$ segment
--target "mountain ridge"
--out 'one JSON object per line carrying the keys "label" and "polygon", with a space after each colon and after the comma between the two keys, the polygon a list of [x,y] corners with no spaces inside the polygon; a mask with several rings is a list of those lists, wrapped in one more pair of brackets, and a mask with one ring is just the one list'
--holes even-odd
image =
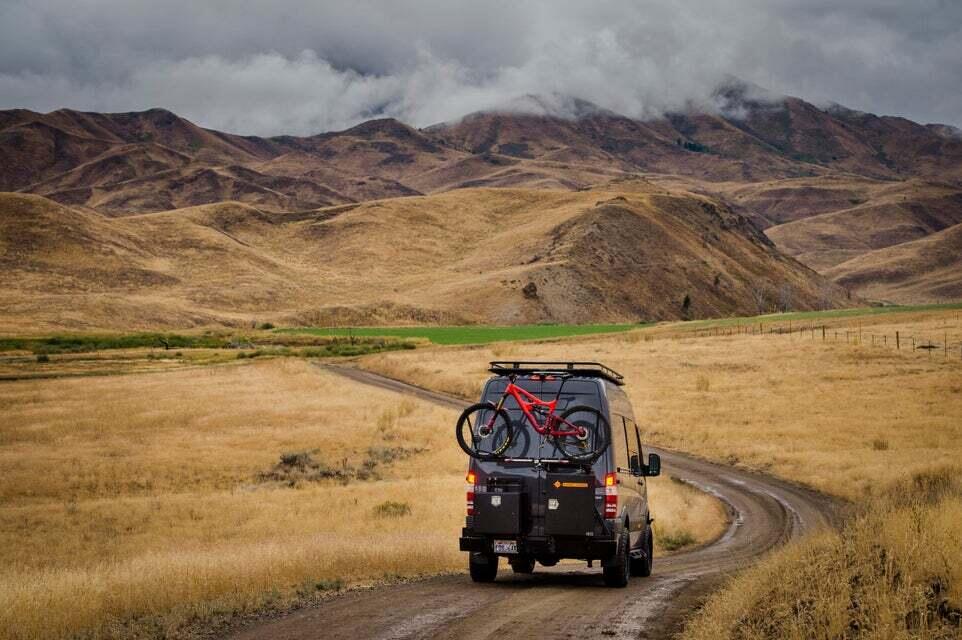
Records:
{"label": "mountain ridge", "polygon": [[[691,109],[642,122],[566,96],[525,96],[526,112],[489,111],[470,114],[459,120],[418,129],[392,118],[371,119],[349,128],[307,136],[244,136],[205,129],[165,109],[106,114],[61,109],[43,115],[23,109],[0,112],[0,190],[40,195],[77,211],[118,218],[232,201],[277,214],[483,188],[576,192],[645,177],[669,195],[680,193],[708,197],[754,223],[781,250],[824,272],[859,255],[851,247],[874,251],[939,232],[945,225],[908,225],[907,219],[948,206],[947,222],[953,222],[962,187],[962,137],[948,125],[922,125],[900,118],[873,115],[835,105],[823,109],[793,97],[776,97],[758,88],[734,83],[719,89],[713,109]],[[885,287],[874,287],[864,278],[847,278],[847,287],[885,300]],[[863,211],[872,211],[873,227],[892,230],[889,244],[878,243],[878,233],[860,222]],[[826,232],[825,220],[838,221]]]}

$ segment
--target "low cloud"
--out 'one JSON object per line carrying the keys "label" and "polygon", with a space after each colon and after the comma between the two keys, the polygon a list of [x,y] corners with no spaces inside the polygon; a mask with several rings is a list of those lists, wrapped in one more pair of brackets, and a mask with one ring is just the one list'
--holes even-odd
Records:
{"label": "low cloud", "polygon": [[837,102],[866,111],[903,115],[925,122],[962,122],[962,4],[927,0],[908,4],[879,0],[852,0],[843,4],[802,0],[599,1],[433,2],[248,2],[240,6],[226,1],[149,3],[132,0],[10,0],[0,8],[0,108],[24,107],[44,111],[65,107],[102,111],[128,111],[163,106],[208,127],[249,134],[307,134],[348,127],[367,118],[389,116],[420,126],[452,120],[472,111],[502,108],[566,113],[577,108],[576,97],[631,117],[646,118],[691,104],[718,109],[710,92],[731,74],[781,94],[797,95],[819,103]]}

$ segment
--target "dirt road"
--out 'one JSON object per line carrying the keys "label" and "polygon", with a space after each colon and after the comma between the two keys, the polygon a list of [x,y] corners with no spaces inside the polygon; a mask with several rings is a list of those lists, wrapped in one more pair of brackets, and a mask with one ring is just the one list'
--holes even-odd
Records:
{"label": "dirt road", "polygon": [[[751,564],[766,552],[792,538],[838,521],[838,505],[833,499],[771,477],[722,466],[666,450],[652,449],[662,456],[663,472],[714,494],[728,505],[733,521],[720,540],[699,549],[657,560],[651,578],[633,578],[626,590],[603,587],[599,568],[588,569],[581,565],[538,568],[533,575],[514,575],[504,562],[496,584],[476,585],[465,575],[440,577],[402,585],[349,593],[312,608],[249,627],[232,636],[236,640],[268,639],[273,640],[349,640],[372,638],[396,640],[430,638],[458,640],[556,638],[667,638],[677,631],[690,610],[727,575]],[[331,370],[357,381],[453,407],[462,408],[464,401],[356,369],[327,366]]]}

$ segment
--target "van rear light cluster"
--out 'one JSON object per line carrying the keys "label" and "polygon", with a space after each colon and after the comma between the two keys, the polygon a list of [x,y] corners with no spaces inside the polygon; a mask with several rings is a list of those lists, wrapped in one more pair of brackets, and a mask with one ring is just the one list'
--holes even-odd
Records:
{"label": "van rear light cluster", "polygon": [[618,491],[617,487],[618,481],[617,473],[608,473],[605,477],[604,515],[605,519],[613,519],[617,517],[617,511]]}
{"label": "van rear light cluster", "polygon": [[472,471],[468,471],[466,478],[466,512],[467,516],[474,516],[475,485],[477,475]]}

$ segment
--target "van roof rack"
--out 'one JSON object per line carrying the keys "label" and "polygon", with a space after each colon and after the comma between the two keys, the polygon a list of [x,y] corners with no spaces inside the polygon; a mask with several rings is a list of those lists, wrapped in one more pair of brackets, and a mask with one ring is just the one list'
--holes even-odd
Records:
{"label": "van roof rack", "polygon": [[601,378],[620,386],[624,385],[624,376],[599,362],[573,361],[490,361],[489,372],[499,375],[558,374],[565,374]]}

